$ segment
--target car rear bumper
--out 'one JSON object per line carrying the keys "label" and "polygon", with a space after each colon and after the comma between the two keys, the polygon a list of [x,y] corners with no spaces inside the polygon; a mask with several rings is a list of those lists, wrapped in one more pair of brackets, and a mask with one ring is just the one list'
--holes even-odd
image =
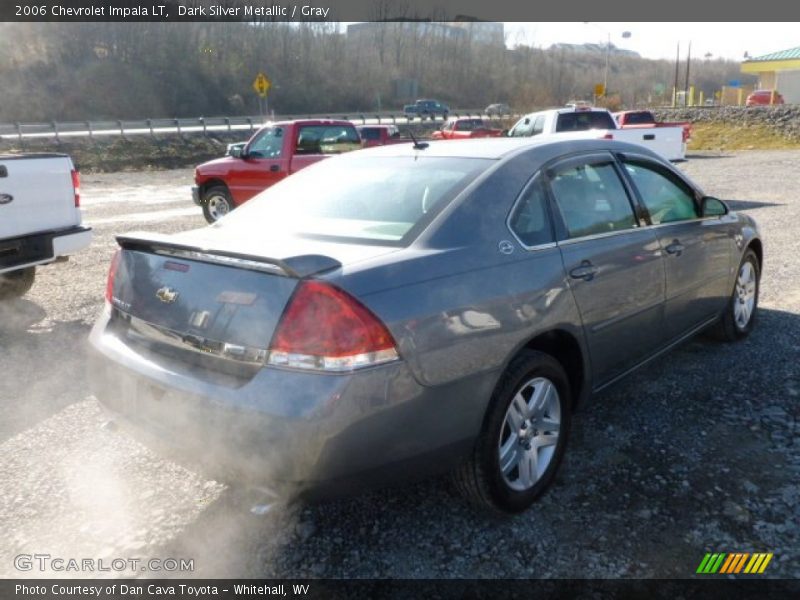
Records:
{"label": "car rear bumper", "polygon": [[37,265],[49,263],[62,256],[67,256],[88,246],[92,239],[92,232],[90,228],[78,226],[61,230],[40,232],[33,234],[11,239],[0,240],[0,272],[4,272]]}
{"label": "car rear bumper", "polygon": [[329,496],[444,471],[454,466],[467,454],[481,426],[478,410],[468,410],[471,394],[479,404],[486,401],[482,386],[471,380],[434,388],[419,385],[403,360],[349,374],[333,375],[263,368],[245,383],[214,381],[187,366],[154,359],[105,330],[109,314],[103,314],[90,335],[89,377],[92,390],[100,402],[140,433],[143,440],[218,478],[254,485],[264,485],[286,496],[302,492],[320,493]]}

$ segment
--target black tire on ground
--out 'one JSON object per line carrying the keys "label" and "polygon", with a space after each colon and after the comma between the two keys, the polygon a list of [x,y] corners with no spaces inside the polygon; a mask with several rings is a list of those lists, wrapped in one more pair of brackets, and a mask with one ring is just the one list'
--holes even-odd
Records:
{"label": "black tire on ground", "polygon": [[19,270],[0,274],[0,300],[2,300],[21,297],[31,289],[35,279],[35,267],[30,267]]}
{"label": "black tire on ground", "polygon": [[[454,483],[463,496],[473,504],[499,512],[517,513],[526,509],[551,485],[564,454],[571,424],[571,392],[567,376],[562,367],[554,358],[542,352],[527,350],[513,360],[499,381],[491,399],[481,432],[471,455],[453,474]],[[520,491],[513,489],[501,472],[500,457],[503,435],[507,433],[506,418],[508,409],[517,394],[526,389],[526,384],[538,378],[549,380],[557,392],[557,398],[553,401],[559,405],[560,424],[555,445],[546,468],[532,486]],[[531,429],[541,427],[534,424]]]}
{"label": "black tire on ground", "polygon": [[208,188],[204,193],[201,202],[204,216],[208,223],[213,223],[233,210],[234,206],[231,199],[228,189],[224,186],[219,185]]}
{"label": "black tire on ground", "polygon": [[[737,270],[737,275],[731,295],[719,320],[709,331],[712,337],[722,342],[734,342],[745,338],[752,330],[755,324],[757,311],[760,282],[760,271],[758,258],[752,249],[747,249]],[[755,291],[753,308],[748,321],[743,325],[737,322],[736,315],[736,305],[740,302],[739,293],[739,278],[747,263],[755,275]]]}

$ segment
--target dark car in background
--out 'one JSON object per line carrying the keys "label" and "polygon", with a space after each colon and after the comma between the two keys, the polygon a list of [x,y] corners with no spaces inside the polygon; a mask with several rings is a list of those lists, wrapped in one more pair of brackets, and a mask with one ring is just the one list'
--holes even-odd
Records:
{"label": "dark car in background", "polygon": [[120,247],[109,271],[105,309],[91,332],[93,386],[98,399],[113,412],[197,462],[211,464],[230,477],[263,482],[278,494],[353,492],[368,487],[450,470],[463,494],[476,503],[509,513],[524,510],[551,484],[564,453],[573,412],[588,397],[707,327],[731,342],[747,336],[754,324],[763,249],[755,222],[705,194],[667,162],[642,147],[613,141],[497,138],[384,146],[327,159],[283,180],[210,227],[174,235],[138,234],[117,237]]}
{"label": "dark car in background", "polygon": [[489,105],[485,108],[484,113],[488,116],[510,116],[512,113],[511,109],[509,105],[505,103],[494,103]]}
{"label": "dark car in background", "polygon": [[404,113],[406,117],[411,118],[418,117],[423,120],[427,118],[432,120],[439,117],[446,120],[450,111],[449,106],[436,100],[430,99],[418,99],[415,103],[404,106]]}

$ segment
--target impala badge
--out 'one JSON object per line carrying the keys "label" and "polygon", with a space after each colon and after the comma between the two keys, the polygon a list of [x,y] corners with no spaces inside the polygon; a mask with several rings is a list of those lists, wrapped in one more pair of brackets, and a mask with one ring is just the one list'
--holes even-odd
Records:
{"label": "impala badge", "polygon": [[179,292],[170,288],[165,286],[157,290],[156,297],[161,301],[165,303],[170,304],[174,303],[178,298]]}
{"label": "impala badge", "polygon": [[14,199],[12,195],[6,194],[2,193],[4,194],[0,194],[0,205],[3,205],[11,203]]}

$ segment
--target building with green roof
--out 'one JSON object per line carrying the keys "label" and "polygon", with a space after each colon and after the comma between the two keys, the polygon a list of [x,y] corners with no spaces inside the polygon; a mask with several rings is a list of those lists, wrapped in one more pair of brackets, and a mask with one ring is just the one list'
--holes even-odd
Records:
{"label": "building with green roof", "polygon": [[794,48],[746,59],[741,66],[741,73],[758,75],[758,89],[779,90],[786,103],[800,103],[800,46]]}

